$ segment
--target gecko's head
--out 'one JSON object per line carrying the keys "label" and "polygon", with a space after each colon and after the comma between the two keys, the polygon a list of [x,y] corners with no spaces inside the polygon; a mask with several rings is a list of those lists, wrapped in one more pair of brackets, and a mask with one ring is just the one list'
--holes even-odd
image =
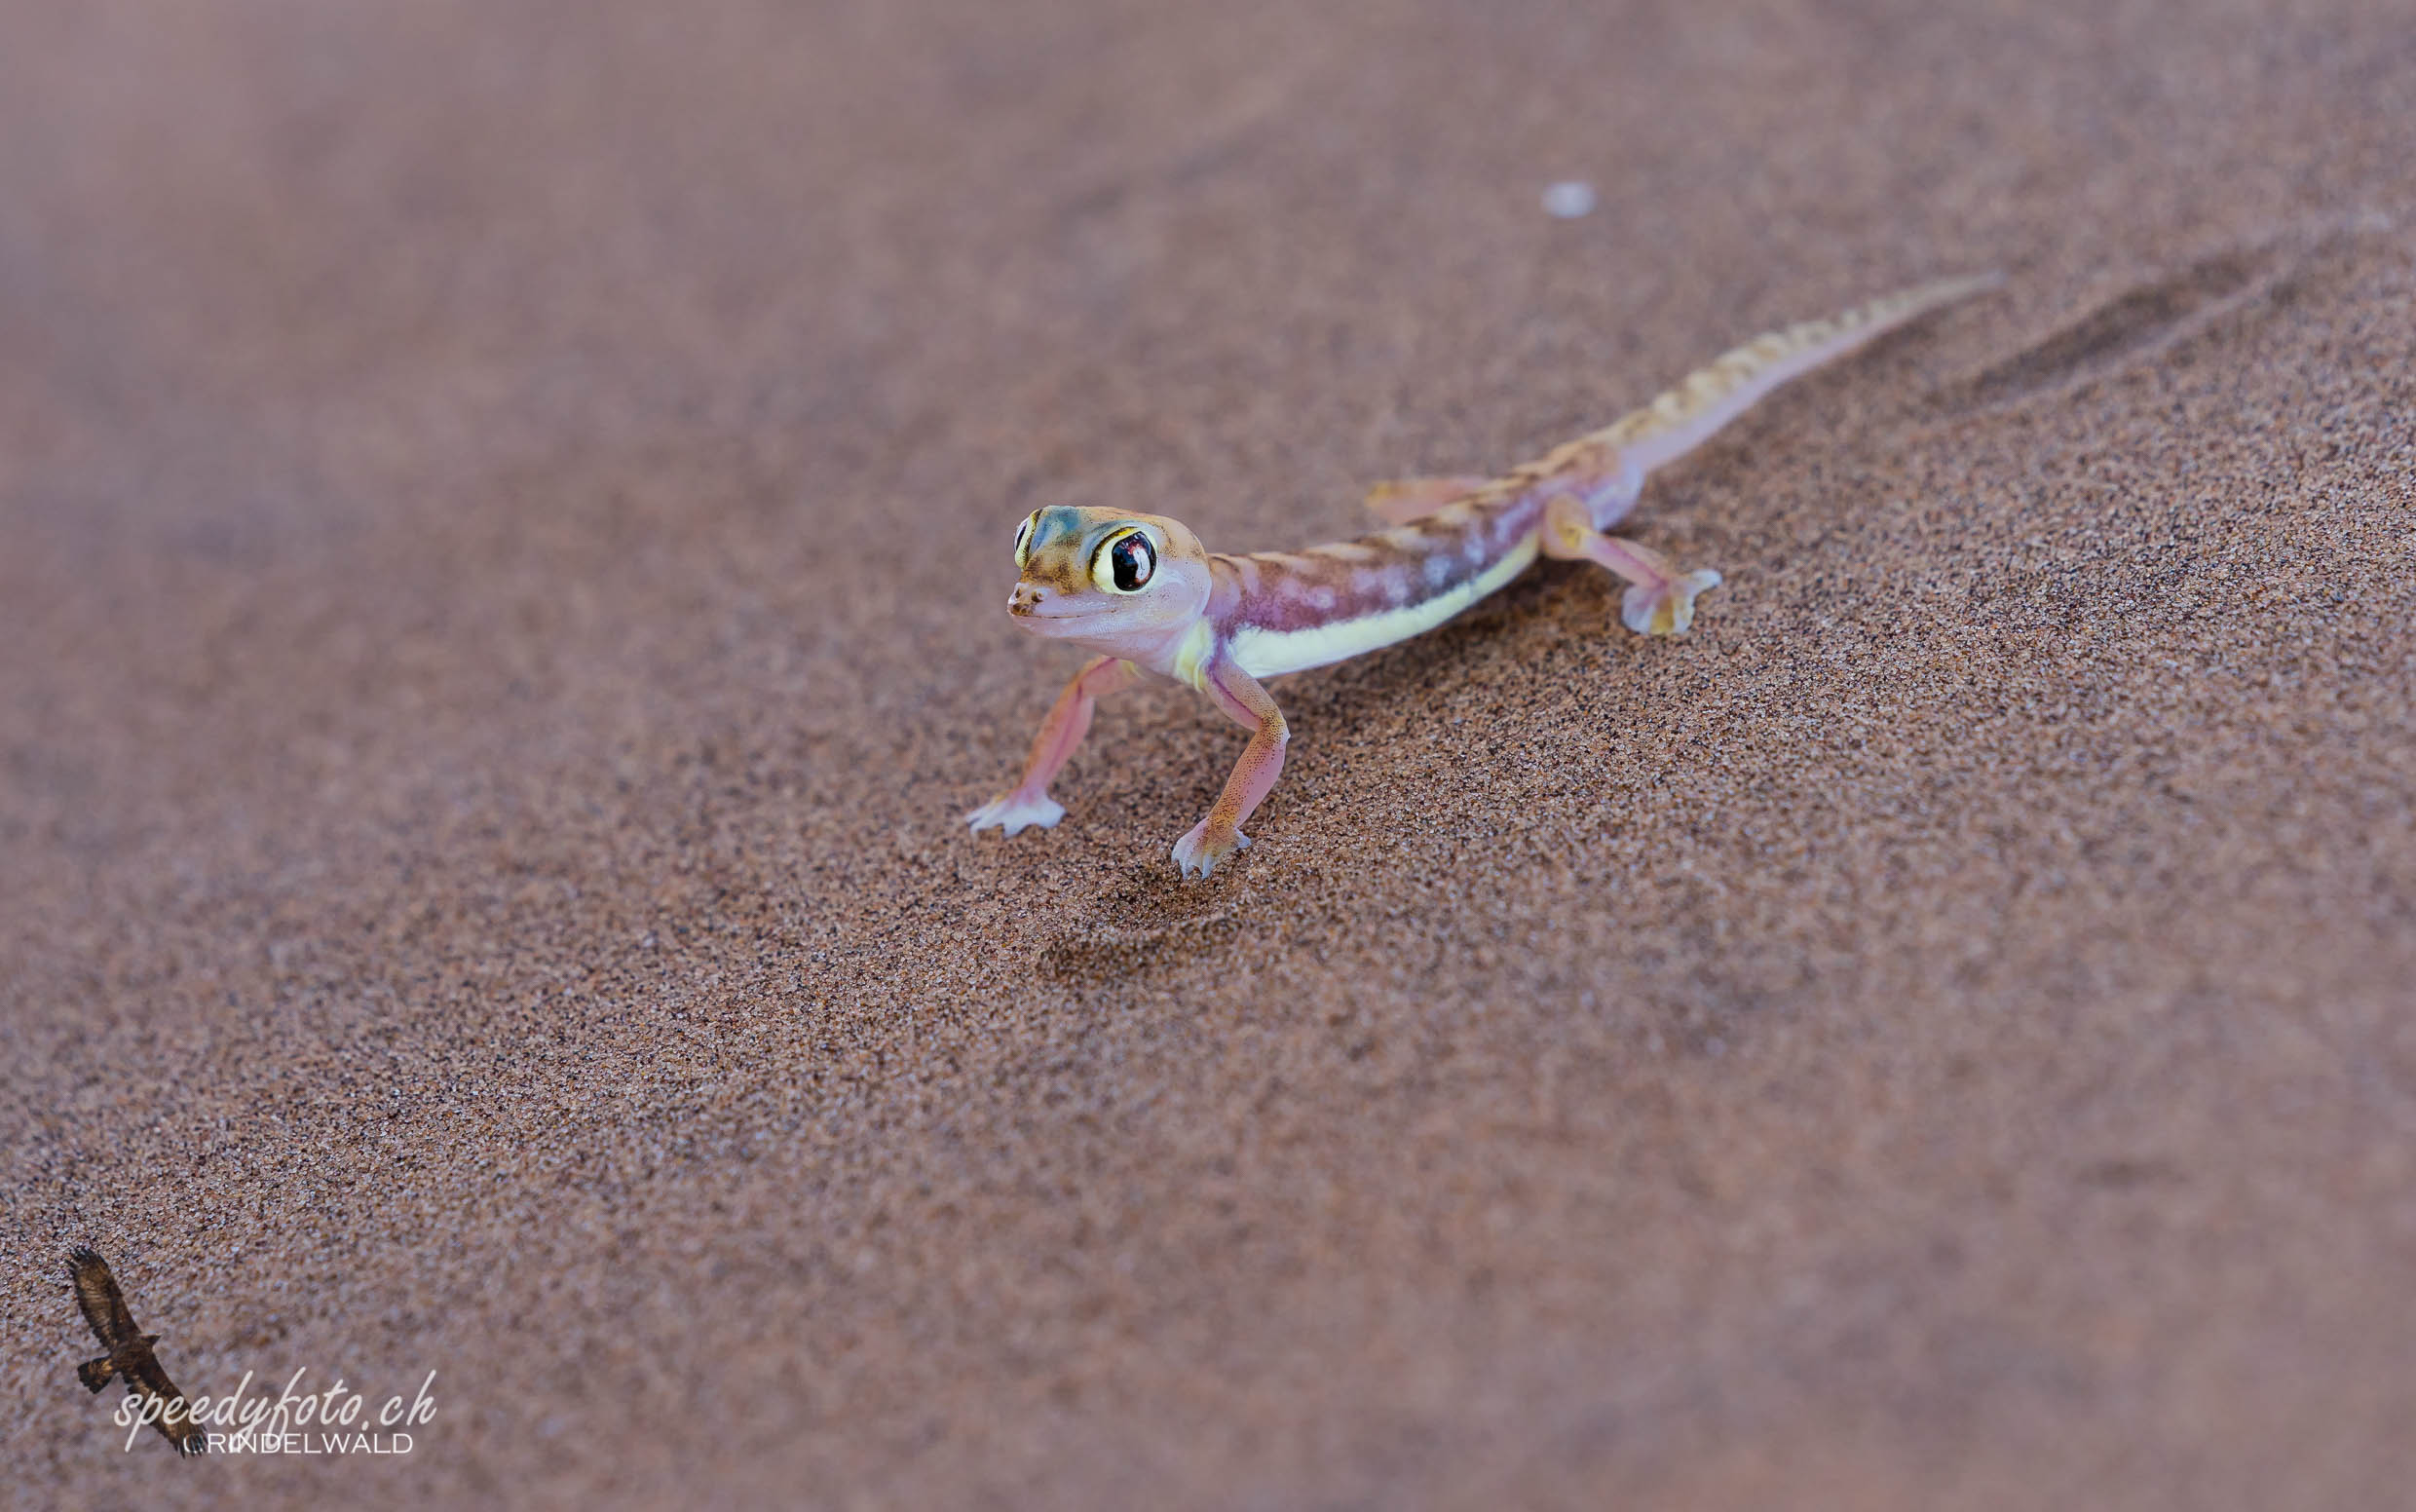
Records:
{"label": "gecko's head", "polygon": [[1206,552],[1188,527],[1171,518],[1085,508],[1050,507],[1036,510],[1018,525],[1014,554],[1020,576],[1007,604],[1009,612],[1026,630],[1048,637],[1072,640],[1110,655],[1144,656],[1169,635],[1186,631],[1206,607],[1213,585]]}

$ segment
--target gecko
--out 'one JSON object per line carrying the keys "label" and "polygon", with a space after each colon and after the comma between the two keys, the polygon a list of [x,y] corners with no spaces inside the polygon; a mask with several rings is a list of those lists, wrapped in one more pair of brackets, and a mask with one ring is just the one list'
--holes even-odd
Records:
{"label": "gecko", "polygon": [[1097,700],[1153,675],[1191,686],[1250,734],[1247,745],[1206,815],[1176,842],[1171,855],[1183,878],[1205,878],[1251,843],[1241,828],[1274,785],[1284,764],[1290,729],[1264,680],[1359,656],[1436,627],[1510,583],[1539,558],[1594,561],[1625,583],[1619,618],[1631,632],[1681,635],[1692,622],[1697,597],[1722,581],[1716,570],[1682,571],[1656,550],[1608,533],[1635,509],[1647,475],[1691,452],[1773,389],[1933,310],[2001,283],[1995,274],[1932,283],[1760,336],[1722,355],[1642,408],[1497,477],[1421,477],[1376,484],[1365,503],[1389,529],[1295,552],[1210,553],[1190,528],[1170,516],[1058,505],[1034,510],[1016,528],[1009,616],[1024,630],[1093,651],[1046,714],[1014,787],[964,816],[973,831],[1054,826],[1065,814],[1048,788],[1089,728]]}

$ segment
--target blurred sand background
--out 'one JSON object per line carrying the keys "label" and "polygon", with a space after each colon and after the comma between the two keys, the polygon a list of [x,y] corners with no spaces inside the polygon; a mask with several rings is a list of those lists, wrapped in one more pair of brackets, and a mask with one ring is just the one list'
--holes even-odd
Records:
{"label": "blurred sand background", "polygon": [[[17,1506],[725,1504],[752,1493],[830,1506],[2386,1506],[2416,1478],[2416,21],[2402,4],[1144,5],[14,1],[0,13],[0,1481]],[[1053,833],[969,838],[957,815],[1002,786],[1074,656],[1016,635],[1002,614],[1014,522],[1041,501],[1152,508],[1239,551],[1356,534],[1372,479],[1502,467],[1615,416],[1738,338],[1931,277],[1993,266],[2010,284],[1787,391],[1647,494],[1639,538],[1728,575],[1683,641],[1627,636],[1603,573],[1550,565],[1440,634],[1278,686],[1296,743],[1241,865],[1187,888],[1165,856],[1225,777],[1240,737],[1191,694],[1153,688],[1105,706]],[[63,1251],[100,1245],[188,1392],[308,1368],[384,1398],[434,1372],[439,1413],[406,1459],[177,1462],[80,1392]],[[1585,219],[1543,214],[1547,183],[1596,185]]]}

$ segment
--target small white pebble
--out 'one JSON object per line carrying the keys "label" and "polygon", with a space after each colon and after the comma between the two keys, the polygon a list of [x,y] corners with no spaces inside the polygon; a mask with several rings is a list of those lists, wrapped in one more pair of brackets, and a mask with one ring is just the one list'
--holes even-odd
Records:
{"label": "small white pebble", "polygon": [[1580,180],[1568,180],[1554,183],[1545,188],[1541,197],[1542,205],[1547,213],[1557,218],[1569,219],[1581,218],[1593,211],[1597,203],[1596,192],[1590,183]]}

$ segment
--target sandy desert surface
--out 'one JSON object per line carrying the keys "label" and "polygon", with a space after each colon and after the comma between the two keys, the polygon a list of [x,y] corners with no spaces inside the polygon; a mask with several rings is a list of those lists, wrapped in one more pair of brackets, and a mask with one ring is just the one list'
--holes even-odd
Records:
{"label": "sandy desert surface", "polygon": [[[1099,1506],[2357,1507],[2397,1503],[2416,1460],[2416,22],[2387,4],[1149,5],[1104,0],[697,5],[17,0],[0,8],[0,1482],[11,1504]],[[1548,564],[1437,634],[1277,685],[1294,748],[1238,865],[1187,887],[1167,859],[1241,745],[1202,699],[1160,687],[1105,705],[1052,832],[970,837],[958,815],[1001,788],[1076,654],[1019,636],[1002,613],[1015,521],[1042,502],[1171,512],[1222,550],[1277,549],[1358,533],[1371,480],[1503,468],[1616,416],[1739,338],[1929,278],[1991,267],[2007,284],[1785,391],[1648,490],[1637,538],[1727,577],[1682,640],[1629,636],[1602,572]],[[289,1377],[437,1402],[407,1455],[175,1458],[81,1391],[64,1252],[96,1243],[188,1393]],[[1543,212],[1558,180],[1592,183],[1591,214]]]}

